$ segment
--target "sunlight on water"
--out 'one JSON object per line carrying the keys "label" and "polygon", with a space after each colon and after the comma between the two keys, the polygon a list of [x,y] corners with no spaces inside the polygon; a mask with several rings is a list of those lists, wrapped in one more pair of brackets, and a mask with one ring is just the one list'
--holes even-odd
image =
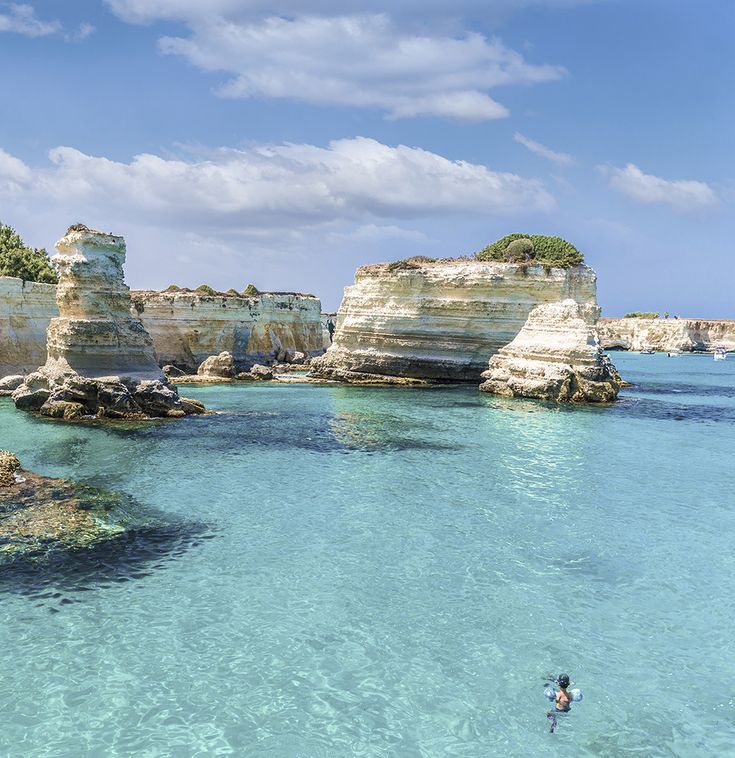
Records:
{"label": "sunlight on water", "polygon": [[[730,481],[735,440],[735,360],[615,354],[622,375],[635,383],[612,408],[568,408],[482,396],[473,388],[406,389],[260,385],[186,388],[220,415],[132,429],[41,421],[16,412],[8,400],[0,400],[0,447],[16,450],[27,468],[123,491],[165,518],[162,528],[70,560],[5,568],[0,578],[4,620],[0,634],[2,669],[0,755],[35,756],[530,756],[567,753],[591,756],[706,756],[731,754],[735,738],[735,653],[731,628],[735,610],[735,504]],[[586,696],[550,735],[542,689],[545,673],[565,670]]]}

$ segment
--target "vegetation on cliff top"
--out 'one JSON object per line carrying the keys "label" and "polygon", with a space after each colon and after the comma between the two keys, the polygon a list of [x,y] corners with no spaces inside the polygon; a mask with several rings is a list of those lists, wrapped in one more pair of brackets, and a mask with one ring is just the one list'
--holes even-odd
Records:
{"label": "vegetation on cliff top", "polygon": [[533,235],[513,233],[505,236],[474,254],[477,260],[522,263],[536,263],[551,267],[567,268],[583,263],[583,254],[573,245],[559,236]]}
{"label": "vegetation on cliff top", "polygon": [[254,297],[259,296],[260,292],[254,284],[250,283],[246,287],[241,294],[246,297]]}
{"label": "vegetation on cliff top", "polygon": [[58,281],[57,275],[50,263],[48,254],[45,249],[32,248],[26,245],[13,228],[0,222],[0,275],[5,276],[17,277],[25,281],[40,282],[54,284]]}
{"label": "vegetation on cliff top", "polygon": [[659,312],[631,312],[626,314],[625,314],[624,318],[634,318],[655,319],[659,317]]}

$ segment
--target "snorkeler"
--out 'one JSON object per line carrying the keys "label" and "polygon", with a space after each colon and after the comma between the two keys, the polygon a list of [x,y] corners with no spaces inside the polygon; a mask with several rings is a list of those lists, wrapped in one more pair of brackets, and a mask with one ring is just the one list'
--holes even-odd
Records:
{"label": "snorkeler", "polygon": [[572,698],[571,694],[566,691],[569,686],[570,680],[568,674],[560,674],[557,680],[557,683],[560,688],[555,697],[555,706],[557,711],[566,712],[570,710]]}

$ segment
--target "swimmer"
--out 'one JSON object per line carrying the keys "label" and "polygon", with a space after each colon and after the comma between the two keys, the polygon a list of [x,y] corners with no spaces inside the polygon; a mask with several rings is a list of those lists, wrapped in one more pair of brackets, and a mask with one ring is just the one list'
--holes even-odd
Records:
{"label": "swimmer", "polygon": [[557,683],[560,689],[556,694],[555,699],[555,707],[557,711],[566,712],[570,711],[572,698],[571,694],[567,692],[570,682],[569,676],[566,674],[560,674],[557,680]]}
{"label": "swimmer", "polygon": [[[555,682],[560,688],[553,696],[555,705],[553,710],[547,713],[547,718],[550,722],[550,732],[554,733],[557,726],[557,714],[564,713],[568,713],[571,709],[572,695],[568,690],[570,683],[570,677],[566,674],[560,674]],[[548,693],[551,700],[553,690]]]}

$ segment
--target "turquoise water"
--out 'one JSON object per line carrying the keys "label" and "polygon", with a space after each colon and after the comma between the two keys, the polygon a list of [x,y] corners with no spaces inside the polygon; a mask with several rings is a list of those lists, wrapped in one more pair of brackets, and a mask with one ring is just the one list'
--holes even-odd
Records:
{"label": "turquoise water", "polygon": [[[171,526],[154,540],[136,540],[78,561],[0,575],[3,622],[0,632],[0,756],[534,756],[569,753],[586,756],[731,756],[735,742],[735,551],[735,503],[731,480],[735,439],[735,360],[614,354],[624,376],[637,383],[613,408],[568,408],[482,396],[469,386],[426,390],[270,385],[185,389],[222,415],[157,424],[140,431],[45,422],[14,411],[7,400],[0,401],[0,447],[14,449],[28,468],[118,489],[165,514]],[[549,735],[542,689],[545,673],[568,671],[586,699]]]}

